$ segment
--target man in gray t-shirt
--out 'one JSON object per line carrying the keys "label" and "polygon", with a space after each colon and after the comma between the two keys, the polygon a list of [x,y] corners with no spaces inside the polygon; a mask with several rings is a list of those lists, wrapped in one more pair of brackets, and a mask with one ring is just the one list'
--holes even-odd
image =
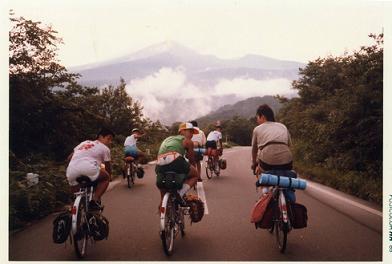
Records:
{"label": "man in gray t-shirt", "polygon": [[260,174],[262,171],[275,170],[292,170],[292,154],[289,148],[291,141],[290,135],[285,125],[275,122],[273,111],[268,105],[264,104],[259,107],[257,111],[257,121],[259,125],[253,130],[252,141],[252,169],[256,169],[256,175]]}

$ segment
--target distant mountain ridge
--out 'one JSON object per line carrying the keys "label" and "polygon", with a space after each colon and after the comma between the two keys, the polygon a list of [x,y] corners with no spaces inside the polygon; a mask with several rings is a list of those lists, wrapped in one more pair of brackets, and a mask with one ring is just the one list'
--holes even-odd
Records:
{"label": "distant mountain ridge", "polygon": [[299,68],[305,65],[301,63],[292,61],[279,60],[259,55],[250,54],[237,59],[221,59],[212,55],[203,55],[193,50],[175,42],[170,41],[153,45],[133,53],[114,59],[98,63],[91,64],[70,68],[70,72],[76,72],[81,74],[80,83],[87,85],[94,85],[98,86],[106,84],[111,84],[116,85],[119,81],[120,77],[124,78],[126,82],[138,78],[143,78],[156,72],[165,67],[170,68],[182,68],[186,74],[189,81],[195,84],[201,84],[210,86],[215,84],[220,79],[251,78],[257,80],[275,78],[296,79]]}
{"label": "distant mountain ridge", "polygon": [[275,116],[283,106],[275,97],[271,96],[264,96],[262,97],[252,97],[238,102],[234,104],[229,105],[225,105],[221,107],[215,111],[213,111],[207,115],[196,119],[198,122],[200,127],[203,127],[218,120],[224,121],[230,119],[235,116],[239,116],[248,119],[255,116],[258,107],[263,104],[267,104],[273,109]]}

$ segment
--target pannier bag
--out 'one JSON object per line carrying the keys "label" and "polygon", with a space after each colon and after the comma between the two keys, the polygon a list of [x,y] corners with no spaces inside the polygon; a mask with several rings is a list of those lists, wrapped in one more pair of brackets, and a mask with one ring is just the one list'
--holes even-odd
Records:
{"label": "pannier bag", "polygon": [[253,208],[251,212],[251,223],[256,223],[260,221],[262,219],[265,212],[269,203],[270,203],[272,197],[272,193],[270,192],[268,192],[260,197],[260,198],[256,203]]}
{"label": "pannier bag", "polygon": [[227,166],[227,161],[224,159],[219,159],[219,165],[220,169],[225,170]]}
{"label": "pannier bag", "polygon": [[255,223],[255,227],[257,228],[268,229],[272,228],[273,224],[273,218],[275,211],[276,205],[276,201],[272,199],[268,204],[268,205],[264,214],[263,215],[262,219],[259,222]]}
{"label": "pannier bag", "polygon": [[189,214],[191,219],[191,223],[196,222],[194,223],[200,222],[204,215],[204,204],[202,200],[195,195],[189,194],[185,196],[185,199],[187,204],[190,208]]}
{"label": "pannier bag", "polygon": [[297,203],[290,203],[288,207],[289,215],[291,224],[293,228],[298,229],[307,227],[307,222],[308,218],[307,213],[307,209],[304,205]]}
{"label": "pannier bag", "polygon": [[186,174],[178,174],[174,172],[167,172],[165,173],[158,173],[157,175],[156,184],[159,189],[174,189],[178,190],[182,188],[183,183],[187,176]]}
{"label": "pannier bag", "polygon": [[137,168],[136,173],[137,177],[140,179],[144,177],[144,173],[145,173],[143,168]]}
{"label": "pannier bag", "polygon": [[67,211],[60,214],[54,219],[53,224],[53,232],[52,234],[53,242],[59,244],[64,243],[67,239],[69,235],[71,230],[72,217],[71,212]]}
{"label": "pannier bag", "polygon": [[91,234],[96,241],[102,240],[108,237],[109,233],[109,221],[101,214],[90,213],[88,218]]}
{"label": "pannier bag", "polygon": [[274,186],[277,185],[281,187],[300,189],[304,190],[306,187],[306,181],[301,179],[297,179],[289,177],[272,175],[273,174],[268,174],[262,173],[259,178],[259,180],[260,184],[265,185],[270,185]]}

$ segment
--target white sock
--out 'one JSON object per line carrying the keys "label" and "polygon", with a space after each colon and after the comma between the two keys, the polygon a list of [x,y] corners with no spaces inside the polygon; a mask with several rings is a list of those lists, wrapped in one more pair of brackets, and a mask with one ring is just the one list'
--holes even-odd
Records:
{"label": "white sock", "polygon": [[189,190],[190,190],[190,185],[186,184],[183,184],[183,185],[182,189],[178,191],[178,192],[181,197]]}

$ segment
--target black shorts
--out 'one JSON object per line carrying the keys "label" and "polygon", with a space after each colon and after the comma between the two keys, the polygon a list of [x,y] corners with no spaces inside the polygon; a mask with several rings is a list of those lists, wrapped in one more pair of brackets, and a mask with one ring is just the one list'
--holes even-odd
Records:
{"label": "black shorts", "polygon": [[190,171],[190,164],[183,158],[185,157],[180,156],[172,162],[166,165],[161,166],[157,164],[155,170],[156,174],[162,174],[166,172],[175,172],[178,174],[184,174],[188,175]]}
{"label": "black shorts", "polygon": [[276,165],[271,165],[264,162],[260,160],[259,159],[259,163],[261,167],[264,171],[277,170],[292,170],[293,166],[292,167],[292,162],[286,164]]}
{"label": "black shorts", "polygon": [[205,147],[206,145],[206,149],[210,148],[215,149],[217,149],[217,145],[216,141],[207,141]]}

